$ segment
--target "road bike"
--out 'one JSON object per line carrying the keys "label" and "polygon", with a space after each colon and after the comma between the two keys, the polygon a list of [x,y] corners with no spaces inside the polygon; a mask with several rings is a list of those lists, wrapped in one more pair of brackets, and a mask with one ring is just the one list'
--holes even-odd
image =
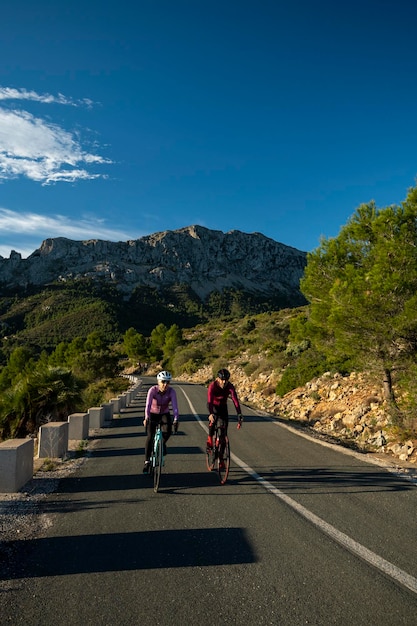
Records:
{"label": "road bike", "polygon": [[226,482],[229,472],[230,466],[230,444],[228,436],[225,431],[225,425],[218,422],[222,421],[219,419],[216,424],[213,439],[213,447],[211,448],[207,447],[206,452],[207,469],[210,471],[216,471],[219,477],[220,483],[223,484]]}
{"label": "road bike", "polygon": [[164,463],[163,436],[161,428],[161,424],[158,424],[155,434],[153,442],[153,446],[150,461],[150,473],[153,478],[154,487],[154,491],[157,492],[159,488],[160,482],[160,477],[162,472],[162,468]]}

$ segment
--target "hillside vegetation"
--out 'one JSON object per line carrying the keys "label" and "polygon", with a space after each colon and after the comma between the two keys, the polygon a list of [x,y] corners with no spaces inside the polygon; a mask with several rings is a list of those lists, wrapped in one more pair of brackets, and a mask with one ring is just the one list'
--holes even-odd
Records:
{"label": "hillside vegetation", "polygon": [[15,289],[0,296],[0,336],[2,340],[0,355],[7,355],[17,346],[30,346],[36,352],[53,350],[60,341],[71,341],[77,337],[85,338],[93,331],[99,332],[111,343],[117,342],[131,326],[147,337],[159,323],[169,326],[176,324],[182,328],[189,328],[211,319],[227,316],[240,317],[247,313],[266,311],[278,306],[274,299],[263,298],[232,289],[214,292],[203,303],[186,285],[176,285],[170,288],[159,289],[147,287],[138,288],[128,297],[122,295],[115,287],[89,279],[77,281],[51,284],[41,288]]}
{"label": "hillside vegetation", "polygon": [[[300,420],[317,429],[326,427],[339,437],[383,448],[388,441],[406,442],[410,457],[416,447],[417,349],[417,191],[414,187],[400,206],[377,209],[373,203],[361,205],[336,238],[325,240],[309,256],[300,289],[308,302],[306,306],[277,310],[269,303],[232,289],[214,293],[204,302],[192,296],[186,286],[177,285],[168,291],[146,288],[138,290],[126,300],[113,288],[86,280],[49,286],[40,292],[7,294],[0,299],[0,320],[2,335],[0,389],[3,393],[0,416],[4,436],[26,433],[21,424],[39,424],[42,406],[36,406],[36,419],[32,420],[33,407],[19,392],[30,379],[26,397],[33,401],[31,394],[40,370],[45,381],[52,375],[58,384],[60,367],[70,372],[86,398],[97,397],[122,370],[155,372],[160,367],[171,369],[176,377],[184,377],[204,383],[211,379],[220,366],[229,367],[238,381],[245,399],[283,417]],[[356,394],[359,380],[364,387],[359,407],[353,408],[346,398]],[[331,408],[325,409],[323,403],[334,402],[337,388],[344,391]]]}

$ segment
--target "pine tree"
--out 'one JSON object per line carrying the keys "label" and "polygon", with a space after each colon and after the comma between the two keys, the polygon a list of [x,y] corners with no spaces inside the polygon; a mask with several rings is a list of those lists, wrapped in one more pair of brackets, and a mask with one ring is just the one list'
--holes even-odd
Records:
{"label": "pine tree", "polygon": [[336,238],[323,240],[317,249],[308,255],[307,266],[300,284],[302,292],[310,303],[310,314],[309,325],[313,341],[320,349],[356,358],[367,367],[374,367],[383,374],[384,393],[387,399],[394,400],[391,379],[392,370],[406,357],[415,354],[417,345],[417,188],[412,188],[402,205],[378,209],[373,202],[361,205]]}

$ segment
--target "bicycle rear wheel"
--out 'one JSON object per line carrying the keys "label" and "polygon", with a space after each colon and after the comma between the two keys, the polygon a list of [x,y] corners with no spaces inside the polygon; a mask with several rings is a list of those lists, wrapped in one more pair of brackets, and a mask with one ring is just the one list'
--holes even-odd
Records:
{"label": "bicycle rear wheel", "polygon": [[153,477],[154,479],[154,491],[157,492],[159,488],[161,472],[162,472],[163,455],[162,448],[162,441],[159,437],[155,447],[155,461]]}
{"label": "bicycle rear wheel", "polygon": [[226,434],[224,445],[223,456],[219,452],[218,467],[218,472],[221,485],[224,484],[228,478],[230,466],[230,446],[228,437]]}

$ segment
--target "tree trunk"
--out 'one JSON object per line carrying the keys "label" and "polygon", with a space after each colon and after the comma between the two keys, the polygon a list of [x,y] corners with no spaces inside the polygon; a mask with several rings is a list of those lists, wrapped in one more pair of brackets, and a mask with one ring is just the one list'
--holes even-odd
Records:
{"label": "tree trunk", "polygon": [[385,367],[384,371],[383,386],[384,398],[389,402],[395,405],[395,398],[392,386],[392,383],[391,370]]}

